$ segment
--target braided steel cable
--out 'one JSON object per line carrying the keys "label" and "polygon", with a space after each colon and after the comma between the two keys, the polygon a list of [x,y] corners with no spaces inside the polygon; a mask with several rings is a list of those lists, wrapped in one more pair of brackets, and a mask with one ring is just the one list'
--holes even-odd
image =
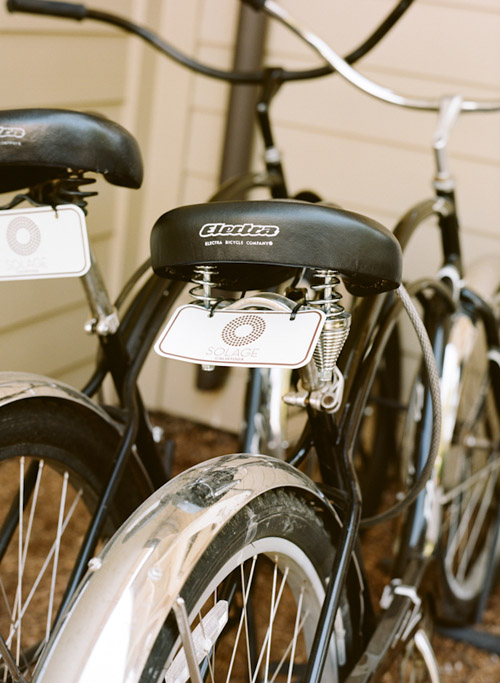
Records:
{"label": "braided steel cable", "polygon": [[365,528],[392,519],[398,515],[414,502],[424,488],[432,473],[439,450],[441,433],[441,404],[440,381],[433,351],[425,326],[406,288],[401,284],[396,291],[415,331],[423,353],[423,357],[427,375],[433,412],[433,425],[429,453],[424,466],[416,480],[403,500],[399,501],[385,512],[361,520],[361,527]]}

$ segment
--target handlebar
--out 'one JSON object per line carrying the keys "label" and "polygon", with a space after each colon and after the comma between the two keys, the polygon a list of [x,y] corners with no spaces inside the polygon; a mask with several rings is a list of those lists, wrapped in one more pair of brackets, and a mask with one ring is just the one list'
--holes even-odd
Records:
{"label": "handlebar", "polygon": [[[9,12],[19,12],[79,20],[90,19],[110,24],[138,36],[165,55],[184,66],[203,75],[232,83],[245,84],[263,84],[267,77],[267,70],[252,72],[225,71],[208,66],[191,58],[172,46],[152,31],[118,15],[89,8],[85,4],[55,0],[7,0],[7,8]],[[344,58],[347,64],[353,64],[369,52],[388,32],[415,0],[399,0],[393,9],[364,42]],[[335,72],[335,67],[329,62],[316,68],[298,71],[280,70],[280,82],[307,80],[328,75]],[[254,0],[254,3],[248,2],[256,9],[265,8],[264,0]]]}
{"label": "handlebar", "polygon": [[[290,14],[273,0],[242,0],[255,9],[262,9],[268,14],[279,21],[315,50],[330,66],[355,87],[376,98],[391,104],[407,108],[439,112],[442,107],[442,98],[415,98],[402,95],[372,81],[353,68],[324,41],[311,31],[300,26]],[[490,101],[484,101],[462,99],[460,105],[460,112],[491,112],[500,110],[500,100]]]}
{"label": "handlebar", "polygon": [[63,2],[52,0],[7,0],[7,8],[9,12],[18,12],[29,13],[80,20],[86,18],[87,14],[86,7],[82,4],[70,2]]}

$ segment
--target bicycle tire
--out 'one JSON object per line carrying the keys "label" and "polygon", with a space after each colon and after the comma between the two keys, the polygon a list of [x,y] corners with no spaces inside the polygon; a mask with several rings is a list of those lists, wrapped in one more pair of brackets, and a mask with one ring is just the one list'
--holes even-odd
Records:
{"label": "bicycle tire", "polygon": [[[212,645],[212,655],[200,663],[201,670],[208,666],[215,680],[255,680],[259,668],[266,681],[272,676],[287,674],[289,666],[293,666],[294,677],[305,665],[322,599],[326,576],[331,565],[334,548],[331,537],[317,513],[302,499],[285,490],[269,491],[250,503],[226,524],[197,563],[182,589],[180,597],[184,600],[196,646],[196,638],[210,630],[215,613],[219,610],[227,624]],[[163,681],[188,681],[188,676],[174,616],[171,612],[153,645],[140,680],[144,683]],[[338,680],[338,670],[346,665],[352,649],[353,632],[348,602],[345,596],[336,623],[336,643],[331,647],[327,664],[322,680],[332,683]],[[294,639],[297,624],[301,625],[301,637]],[[292,665],[287,654],[290,649],[296,658]],[[242,633],[243,629],[253,630],[252,635]],[[270,628],[274,635],[266,640]],[[229,597],[234,591],[238,597]]]}
{"label": "bicycle tire", "polygon": [[[2,406],[0,417],[0,475],[2,483],[0,506],[0,631],[9,645],[25,678],[29,681],[41,648],[50,631],[75,560],[92,511],[105,484],[119,437],[119,432],[99,416],[71,401],[44,397],[27,399]],[[145,476],[132,462],[124,477],[115,500],[111,503],[103,541],[113,533],[119,525],[151,491]],[[8,524],[9,510],[13,511],[12,525]],[[24,510],[22,517],[19,511],[19,500]]]}
{"label": "bicycle tire", "polygon": [[[500,544],[495,539],[495,530],[500,502],[500,407],[495,400],[489,369],[488,346],[483,326],[479,320],[474,322],[466,316],[461,316],[453,324],[445,351],[444,375],[448,359],[452,368],[450,373],[460,373],[460,382],[453,424],[447,425],[450,432],[449,446],[444,454],[441,481],[443,495],[441,528],[437,554],[442,580],[442,596],[438,611],[444,622],[460,625],[474,621],[479,601],[488,576],[490,554],[493,542],[494,569],[500,561]],[[453,367],[457,354],[453,335],[463,333],[458,326],[468,326],[472,333],[469,342],[470,353]],[[498,320],[499,308],[497,304],[495,312]],[[452,398],[445,395],[443,401]]]}

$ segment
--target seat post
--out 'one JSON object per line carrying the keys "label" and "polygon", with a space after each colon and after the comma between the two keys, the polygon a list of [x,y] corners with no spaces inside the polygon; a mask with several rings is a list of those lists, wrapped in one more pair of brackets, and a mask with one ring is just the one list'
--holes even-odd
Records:
{"label": "seat post", "polygon": [[87,273],[81,277],[88,303],[93,316],[91,320],[86,323],[85,330],[89,333],[95,333],[100,336],[106,336],[114,334],[119,326],[119,320],[117,311],[110,298],[103,279],[98,264],[90,247],[90,255],[91,265]]}

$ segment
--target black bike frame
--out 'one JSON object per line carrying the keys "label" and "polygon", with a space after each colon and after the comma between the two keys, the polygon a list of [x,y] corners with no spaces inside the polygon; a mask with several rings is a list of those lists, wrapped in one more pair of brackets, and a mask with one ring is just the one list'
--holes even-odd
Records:
{"label": "black bike frame", "polygon": [[161,459],[158,445],[154,441],[149,419],[137,386],[138,377],[154,341],[169,312],[183,289],[184,283],[161,279],[152,275],[132,301],[117,332],[112,335],[99,337],[103,358],[86,388],[96,391],[109,371],[119,396],[125,419],[122,436],[116,451],[106,487],[102,492],[88,528],[59,609],[58,617],[63,612],[85,571],[94,551],[105,522],[107,510],[116,492],[134,445],[151,481],[152,491],[168,481],[169,475]]}

